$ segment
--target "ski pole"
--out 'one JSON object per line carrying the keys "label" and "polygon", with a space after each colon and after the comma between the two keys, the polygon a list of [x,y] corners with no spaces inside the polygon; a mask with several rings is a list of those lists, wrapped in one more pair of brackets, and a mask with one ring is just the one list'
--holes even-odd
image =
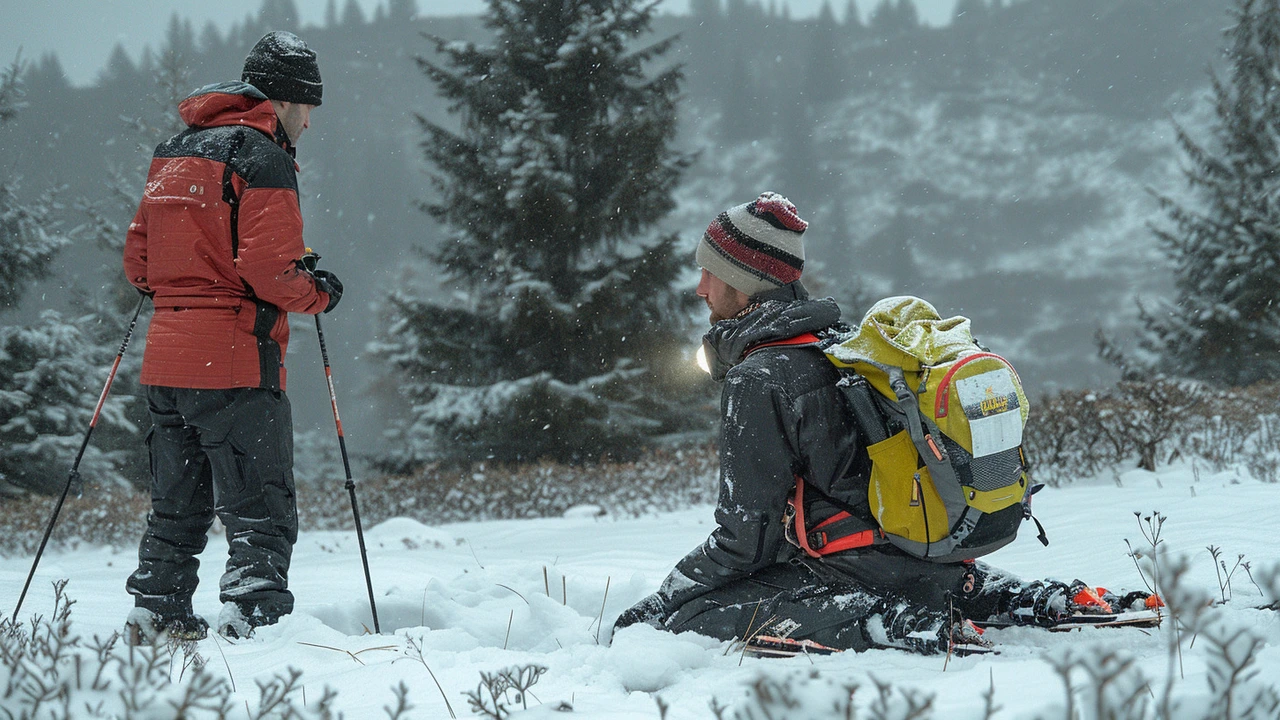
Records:
{"label": "ski pole", "polygon": [[119,350],[112,365],[104,387],[99,398],[91,420],[75,458],[65,485],[48,522],[31,568],[23,587],[12,617],[17,621],[18,615],[52,531],[72,485],[80,478],[78,468],[86,450],[92,433],[95,428],[125,352],[134,331],[139,316],[147,295],[140,298]]}
{"label": "ski pole", "polygon": [[[358,507],[358,503],[341,421],[338,409],[330,364],[320,316],[316,313],[315,321],[322,358],[345,474],[345,487],[348,491],[351,504],[374,626],[375,633],[380,634],[380,628],[362,528]],[[320,256],[309,249],[303,259],[305,268],[313,271]]]}

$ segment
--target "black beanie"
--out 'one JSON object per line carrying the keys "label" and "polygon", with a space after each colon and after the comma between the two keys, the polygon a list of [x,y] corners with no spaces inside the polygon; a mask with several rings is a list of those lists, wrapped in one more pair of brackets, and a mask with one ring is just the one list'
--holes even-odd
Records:
{"label": "black beanie", "polygon": [[251,50],[246,58],[241,79],[257,88],[271,100],[321,106],[323,87],[315,53],[296,35],[283,31],[274,31],[265,35]]}

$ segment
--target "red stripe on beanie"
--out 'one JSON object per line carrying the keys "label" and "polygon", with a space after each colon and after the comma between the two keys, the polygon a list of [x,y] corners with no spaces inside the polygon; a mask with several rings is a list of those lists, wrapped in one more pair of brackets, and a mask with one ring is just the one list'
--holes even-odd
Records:
{"label": "red stripe on beanie", "polygon": [[770,214],[787,229],[796,232],[803,232],[807,229],[808,223],[799,217],[796,207],[787,198],[772,192],[764,192],[752,203],[753,209],[752,215],[758,215],[765,213]]}
{"label": "red stripe on beanie", "polygon": [[718,251],[741,267],[782,286],[800,279],[801,271],[774,257],[750,248],[743,244],[724,228],[721,222],[713,222],[708,228],[706,235]]}

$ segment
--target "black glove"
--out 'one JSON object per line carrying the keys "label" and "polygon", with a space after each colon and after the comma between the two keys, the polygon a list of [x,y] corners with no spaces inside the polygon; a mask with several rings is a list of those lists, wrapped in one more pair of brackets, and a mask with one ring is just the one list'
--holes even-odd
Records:
{"label": "black glove", "polygon": [[666,604],[662,597],[656,592],[643,599],[620,615],[614,623],[614,632],[637,623],[644,623],[659,627],[667,617]]}
{"label": "black glove", "polygon": [[326,270],[315,270],[313,273],[318,290],[326,292],[330,298],[328,304],[323,312],[327,313],[331,311],[338,305],[343,293],[343,285],[334,273]]}

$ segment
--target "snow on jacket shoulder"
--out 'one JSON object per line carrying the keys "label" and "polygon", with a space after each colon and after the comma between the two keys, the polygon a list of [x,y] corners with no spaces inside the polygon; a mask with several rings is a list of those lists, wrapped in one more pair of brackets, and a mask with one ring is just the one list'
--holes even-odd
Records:
{"label": "snow on jacket shoulder", "polygon": [[212,389],[247,387],[285,389],[284,361],[289,335],[287,312],[320,313],[330,299],[296,263],[305,251],[297,192],[296,165],[270,101],[252,86],[237,81],[199,89],[178,106],[187,129],[156,147],[141,203],[126,237],[124,267],[128,280],[141,291],[154,293],[155,312],[148,332],[141,381],[149,385]]}
{"label": "snow on jacket shoulder", "polygon": [[720,438],[720,485],[716,513],[717,526],[705,542],[682,559],[659,590],[671,610],[698,596],[774,563],[788,550],[781,519],[798,474],[823,491],[844,480],[862,445],[837,385],[838,373],[821,351],[813,347],[775,346],[751,352],[758,345],[825,329],[839,321],[839,310],[831,300],[810,300],[799,286],[791,300],[768,300],[742,318],[718,323],[704,339],[713,364],[713,377],[724,380],[721,409],[723,423]]}

